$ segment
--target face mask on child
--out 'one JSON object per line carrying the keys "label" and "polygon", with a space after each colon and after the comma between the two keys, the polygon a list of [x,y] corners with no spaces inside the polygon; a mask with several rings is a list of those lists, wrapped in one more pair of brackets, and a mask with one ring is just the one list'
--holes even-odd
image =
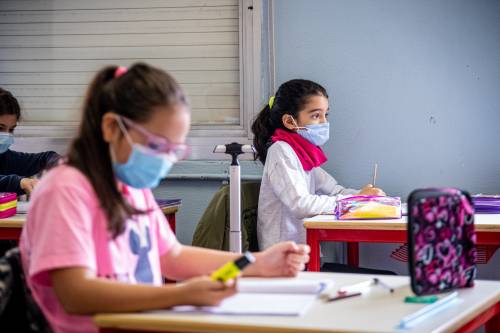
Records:
{"label": "face mask on child", "polygon": [[329,123],[327,122],[318,124],[314,124],[306,125],[300,128],[295,121],[292,116],[293,121],[296,126],[297,133],[307,140],[313,144],[317,146],[322,146],[328,141],[329,137]]}
{"label": "face mask on child", "polygon": [[14,138],[12,134],[11,133],[1,132],[0,133],[0,154],[6,152],[9,148],[14,142]]}
{"label": "face mask on child", "polygon": [[167,154],[156,153],[138,143],[133,143],[127,131],[122,123],[120,118],[118,122],[121,130],[124,134],[131,146],[132,150],[126,163],[113,162],[114,171],[117,178],[124,183],[135,188],[143,189],[144,188],[153,188],[159,185],[162,178],[164,179],[174,164]]}

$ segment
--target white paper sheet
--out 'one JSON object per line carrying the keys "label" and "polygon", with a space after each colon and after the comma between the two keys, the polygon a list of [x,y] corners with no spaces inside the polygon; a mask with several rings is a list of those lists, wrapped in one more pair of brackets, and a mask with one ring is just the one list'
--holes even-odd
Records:
{"label": "white paper sheet", "polygon": [[176,307],[171,311],[180,312],[196,312],[231,315],[263,315],[298,316],[304,314],[317,297],[317,294],[283,294],[239,293],[226,299],[218,307],[204,307],[182,306]]}
{"label": "white paper sheet", "polygon": [[239,280],[237,287],[240,292],[245,293],[275,293],[302,294],[316,294],[333,285],[333,280],[304,280],[293,278],[274,278],[270,279],[256,278],[245,278]]}
{"label": "white paper sheet", "polygon": [[226,299],[217,307],[205,307],[183,306],[176,307],[170,311],[181,312],[196,312],[220,314],[235,315],[265,315],[298,316],[304,314],[321,292],[330,288],[335,282],[331,279],[309,279],[305,280],[296,278],[243,278],[238,281],[238,294]]}

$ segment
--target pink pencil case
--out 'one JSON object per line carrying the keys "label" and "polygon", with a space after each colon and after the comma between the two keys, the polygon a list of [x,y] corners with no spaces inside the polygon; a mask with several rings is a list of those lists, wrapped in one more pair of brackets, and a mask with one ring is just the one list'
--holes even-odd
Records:
{"label": "pink pencil case", "polygon": [[16,214],[17,210],[17,197],[16,193],[4,192],[0,192],[0,219],[2,218],[6,218]]}
{"label": "pink pencil case", "polygon": [[399,197],[373,196],[368,196],[356,195],[354,196],[342,197],[337,200],[337,202],[335,214],[339,220],[374,219],[396,219],[401,218],[401,201]]}

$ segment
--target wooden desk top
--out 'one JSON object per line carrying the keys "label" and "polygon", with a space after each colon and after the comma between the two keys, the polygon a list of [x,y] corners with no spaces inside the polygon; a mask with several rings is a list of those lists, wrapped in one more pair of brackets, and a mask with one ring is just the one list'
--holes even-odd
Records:
{"label": "wooden desk top", "polygon": [[173,205],[175,206],[170,206],[161,208],[162,211],[164,215],[172,214],[176,213],[179,209],[180,205]]}
{"label": "wooden desk top", "polygon": [[26,220],[27,214],[17,214],[8,218],[0,219],[0,228],[22,228]]}
{"label": "wooden desk top", "polygon": [[[27,214],[23,213],[21,214],[17,214],[8,218],[0,219],[0,228],[22,228],[26,220],[27,216]],[[162,207],[162,211],[165,215],[172,214],[176,213],[179,209],[180,205],[175,205],[177,206],[171,206],[163,208]]]}
{"label": "wooden desk top", "polygon": [[[405,215],[400,219],[372,220],[337,220],[334,215],[319,215],[311,218],[304,219],[304,224],[305,228],[316,229],[346,229],[369,230],[406,230],[407,218]],[[475,225],[476,231],[485,232],[500,232],[500,214],[475,214]]]}
{"label": "wooden desk top", "polygon": [[[396,289],[393,294],[375,287],[369,293],[359,297],[328,303],[318,299],[303,316],[249,316],[176,313],[168,311],[159,311],[152,313],[118,314],[103,314],[95,316],[94,320],[99,327],[154,331],[210,333],[229,333],[270,332],[274,333],[323,332],[336,333],[358,332],[373,333],[385,332],[402,333],[401,329],[396,328],[401,318],[416,311],[426,305],[420,304],[403,303],[404,296],[410,295],[408,276],[379,276],[380,279]],[[444,333],[453,332],[492,306],[500,302],[500,281],[477,281],[475,288],[460,289],[458,300],[435,316],[429,318],[410,329],[405,329],[404,333]],[[336,282],[332,289],[366,280],[368,275],[331,273],[318,273],[304,272],[298,276],[305,279],[309,278],[330,277]]]}

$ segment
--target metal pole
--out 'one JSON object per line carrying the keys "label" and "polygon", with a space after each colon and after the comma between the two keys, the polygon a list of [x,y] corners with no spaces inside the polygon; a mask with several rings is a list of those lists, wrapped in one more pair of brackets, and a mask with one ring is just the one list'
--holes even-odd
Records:
{"label": "metal pole", "polygon": [[241,192],[240,190],[241,186],[240,169],[240,165],[236,159],[236,165],[231,164],[230,169],[230,252],[240,253],[242,252],[241,229]]}
{"label": "metal pole", "polygon": [[233,143],[225,145],[217,145],[214,150],[214,153],[225,153],[231,155],[232,159],[230,169],[230,226],[229,249],[231,252],[240,253],[242,252],[241,217],[241,182],[240,165],[238,159],[238,155],[245,153],[255,153],[255,149],[250,145],[244,145],[233,142]]}

